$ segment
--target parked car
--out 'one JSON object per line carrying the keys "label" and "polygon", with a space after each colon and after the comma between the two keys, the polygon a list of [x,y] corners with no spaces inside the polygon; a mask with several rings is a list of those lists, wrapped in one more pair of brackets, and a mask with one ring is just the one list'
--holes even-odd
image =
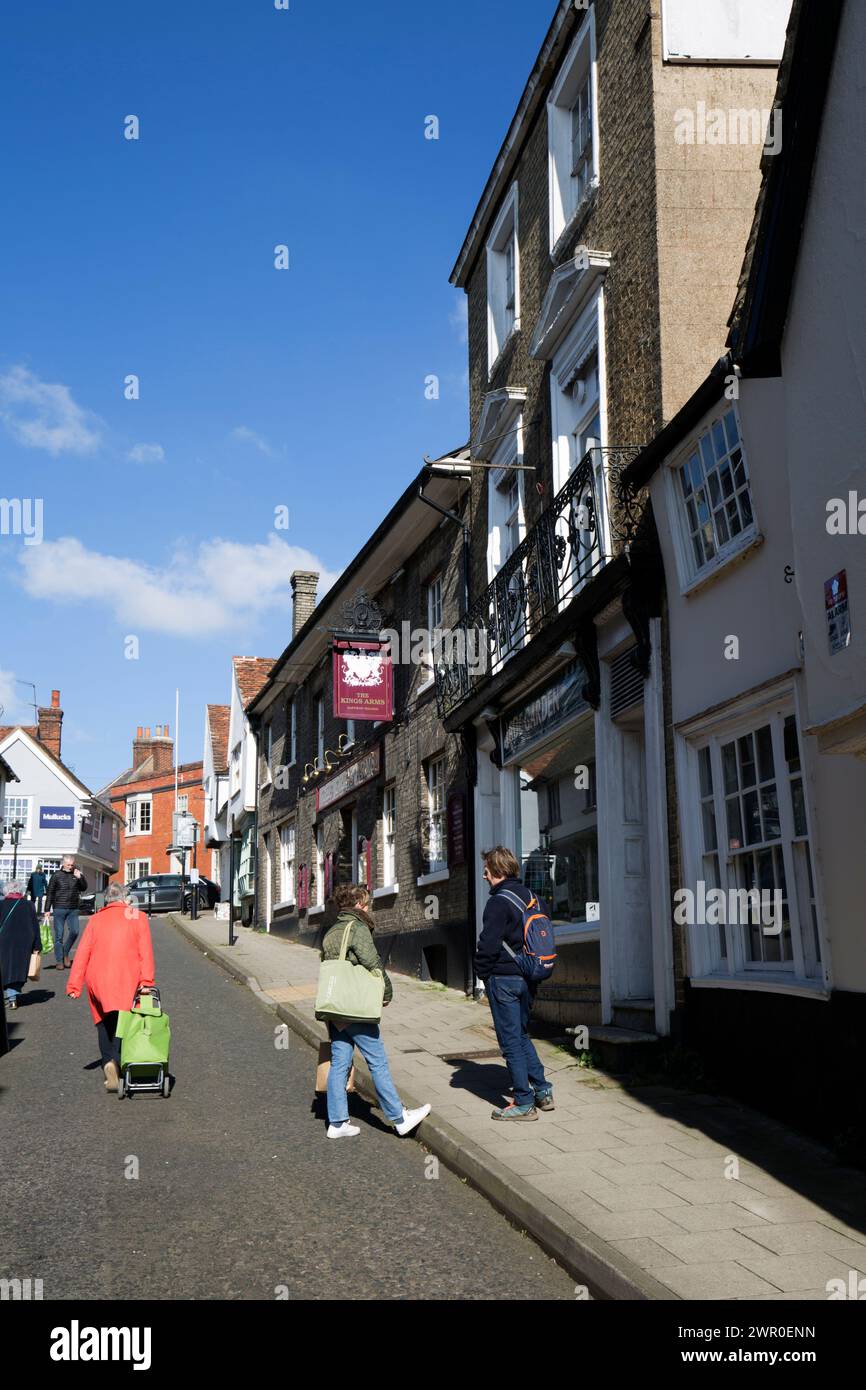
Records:
{"label": "parked car", "polygon": [[206,877],[200,875],[199,882],[207,891],[207,905],[210,909],[221,900],[221,890],[220,885]]}
{"label": "parked car", "polygon": [[[182,878],[180,874],[153,874],[131,881],[127,886],[130,900],[150,913],[158,914],[170,911],[179,911],[188,912],[191,904],[194,885]],[[208,892],[200,880],[198,887],[198,904],[200,910],[208,906]]]}

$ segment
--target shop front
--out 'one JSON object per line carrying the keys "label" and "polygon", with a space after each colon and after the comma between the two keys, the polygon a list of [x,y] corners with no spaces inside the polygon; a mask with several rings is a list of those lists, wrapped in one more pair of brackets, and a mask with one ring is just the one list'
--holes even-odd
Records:
{"label": "shop front", "polygon": [[[521,864],[523,881],[549,905],[559,957],[555,977],[539,991],[536,1014],[550,1022],[601,1023],[598,807],[596,797],[596,713],[583,694],[587,679],[583,665],[578,660],[504,711],[495,721],[478,722],[479,773],[475,810],[481,848],[500,842],[513,849]],[[488,890],[479,874],[479,921]]]}

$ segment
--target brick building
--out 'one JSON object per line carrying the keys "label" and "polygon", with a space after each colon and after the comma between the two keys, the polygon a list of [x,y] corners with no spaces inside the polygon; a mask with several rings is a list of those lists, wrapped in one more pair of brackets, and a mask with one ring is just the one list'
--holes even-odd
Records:
{"label": "brick building", "polygon": [[[168,852],[172,843],[175,796],[174,744],[168,725],[151,728],[139,726],[132,747],[132,765],[105,787],[99,796],[123,816],[120,850],[120,863],[112,881],[126,882],[147,874],[181,872],[180,856]],[[189,812],[202,827],[204,821],[203,766],[200,761],[180,765],[177,771],[177,810]],[[186,871],[190,869],[190,857],[186,856]],[[207,866],[200,862],[199,866],[206,874]]]}
{"label": "brick building", "polygon": [[[462,519],[468,498],[470,477],[463,458],[456,463],[422,470],[326,596],[316,604],[316,575],[294,573],[293,638],[247,711],[257,731],[259,753],[256,921],[314,946],[332,918],[331,891],[340,881],[366,881],[373,891],[378,945],[384,960],[397,969],[460,987],[472,981],[467,967],[475,936],[468,866],[473,851],[467,812],[467,763],[461,737],[444,733],[437,709],[432,665],[417,635],[452,626],[462,605],[460,527],[421,499],[419,492]],[[338,719],[333,714],[331,639],[337,634],[389,630],[401,634],[400,651],[393,667],[393,719],[378,722]]]}
{"label": "brick building", "polygon": [[[583,7],[561,0],[461,248],[451,281],[468,295],[471,448],[472,468],[472,602],[462,621],[467,631],[488,635],[491,660],[481,677],[456,661],[438,674],[438,698],[446,728],[478,747],[474,815],[477,844],[504,842],[518,849],[527,881],[552,901],[561,964],[539,998],[539,1013],[551,1020],[594,1023],[667,1035],[682,995],[681,941],[671,936],[671,881],[678,881],[663,586],[657,539],[643,501],[622,485],[621,471],[694,390],[718,355],[759,185],[765,111],[771,106],[784,28],[784,3],[772,6],[776,29],[749,40],[756,7],[734,2],[744,61],[728,42],[719,4],[700,6],[704,29],[689,30],[698,8],[667,0],[598,0]],[[736,116],[732,137],[725,121],[706,139],[707,111]],[[476,916],[487,893],[476,866]]]}

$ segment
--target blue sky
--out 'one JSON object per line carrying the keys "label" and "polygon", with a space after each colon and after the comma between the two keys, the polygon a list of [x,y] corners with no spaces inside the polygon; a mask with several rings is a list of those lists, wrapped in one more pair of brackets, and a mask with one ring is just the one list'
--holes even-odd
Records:
{"label": "blue sky", "polygon": [[[0,534],[0,575],[5,609],[0,644],[0,722],[31,719],[32,681],[41,704],[59,687],[64,711],[64,758],[95,788],[128,765],[134,728],[174,721],[174,687],[181,687],[181,759],[201,757],[204,703],[227,701],[231,654],[276,656],[290,639],[290,569],[311,566],[333,576],[357,550],[429,454],[464,443],[467,411],[463,297],[447,281],[466,229],[555,7],[551,0],[445,0],[412,6],[400,0],[292,0],[287,13],[266,0],[51,1],[6,9],[0,116],[6,195],[0,231],[0,497],[43,500],[42,544]],[[289,247],[290,269],[274,270],[275,245]],[[424,399],[428,373],[440,377],[440,399]],[[123,398],[128,374],[140,379],[140,399]],[[424,139],[425,116],[440,121],[439,141]],[[274,529],[275,507],[289,508],[289,530]],[[123,138],[128,115],[141,121],[138,141]],[[124,658],[129,635],[139,638],[138,660]]]}

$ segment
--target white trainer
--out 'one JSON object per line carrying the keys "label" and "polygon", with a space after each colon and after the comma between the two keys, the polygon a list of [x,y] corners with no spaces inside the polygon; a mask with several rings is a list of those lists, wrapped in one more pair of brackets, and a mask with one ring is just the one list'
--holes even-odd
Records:
{"label": "white trainer", "polygon": [[397,1134],[403,1136],[409,1133],[421,1123],[431,1111],[431,1104],[426,1104],[411,1110],[403,1109],[403,1120],[397,1123],[395,1127]]}
{"label": "white trainer", "polygon": [[337,1139],[347,1137],[353,1137],[360,1134],[360,1127],[351,1124],[347,1121],[339,1125],[329,1125],[327,1131],[327,1137],[331,1139]]}

